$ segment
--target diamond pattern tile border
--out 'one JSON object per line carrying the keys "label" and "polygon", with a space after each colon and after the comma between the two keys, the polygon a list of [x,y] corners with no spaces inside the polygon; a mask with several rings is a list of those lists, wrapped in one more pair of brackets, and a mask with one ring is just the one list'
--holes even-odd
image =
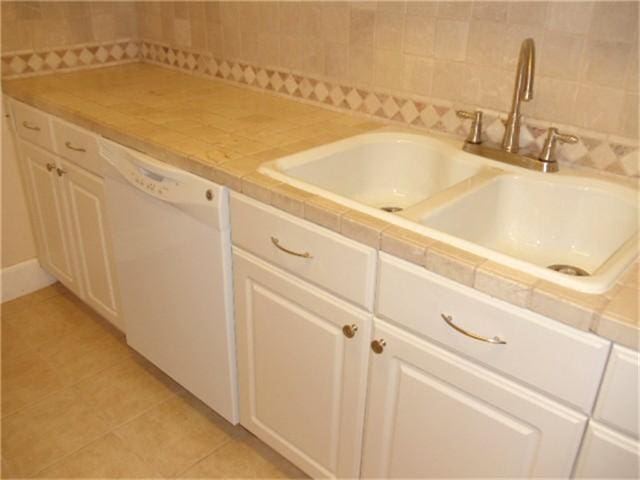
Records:
{"label": "diamond pattern tile border", "polygon": [[[468,127],[455,116],[454,107],[451,103],[424,97],[411,97],[364,89],[351,85],[343,85],[330,81],[213,57],[208,53],[185,50],[149,41],[120,40],[110,43],[79,45],[34,52],[17,52],[2,55],[2,78],[13,78],[124,63],[140,60],[194,74],[216,78],[268,91],[291,98],[388,121],[437,132],[463,137]],[[563,127],[579,136],[578,144],[561,146],[557,152],[560,162],[609,173],[636,178],[640,176],[640,155],[637,141],[605,136],[600,133],[582,130],[569,126]],[[536,152],[542,144],[550,123],[531,120],[522,128],[521,143],[525,152]],[[485,134],[489,142],[498,142],[502,135],[503,127],[497,111],[485,113]]]}
{"label": "diamond pattern tile border", "polygon": [[[453,104],[426,98],[414,98],[368,90],[349,85],[341,85],[330,81],[213,57],[207,53],[195,53],[144,40],[140,47],[142,60],[192,73],[213,77],[277,93],[281,95],[372,117],[424,129],[464,137],[467,126],[456,117]],[[598,133],[566,127],[581,138],[578,144],[559,148],[557,152],[559,160],[563,163],[634,178],[640,176],[640,160],[638,142],[628,139],[613,140]],[[532,121],[523,126],[521,140],[524,152],[535,153],[543,143],[550,123]],[[489,141],[495,142],[502,136],[503,128],[498,112],[486,112],[485,131]]]}
{"label": "diamond pattern tile border", "polygon": [[75,45],[44,50],[20,52],[4,53],[1,58],[2,78],[7,79],[39,75],[61,71],[67,71],[126,63],[140,60],[141,56],[140,46],[141,41],[125,39],[112,42]]}

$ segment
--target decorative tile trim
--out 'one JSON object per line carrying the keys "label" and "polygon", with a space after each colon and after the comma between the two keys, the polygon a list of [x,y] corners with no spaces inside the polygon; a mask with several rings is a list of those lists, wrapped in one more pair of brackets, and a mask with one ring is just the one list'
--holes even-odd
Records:
{"label": "decorative tile trim", "polygon": [[140,61],[140,40],[123,39],[110,42],[100,43],[83,44],[33,51],[10,52],[2,55],[2,79],[20,78],[63,71],[70,71]]}
{"label": "decorative tile trim", "polygon": [[[245,63],[215,58],[209,53],[192,51],[144,40],[140,45],[142,61],[177,69],[187,73],[216,78],[245,85],[302,101],[333,108],[422,129],[462,137],[466,136],[468,127],[456,114],[453,103],[426,97],[400,95],[336,82],[287,71],[261,67]],[[528,119],[521,128],[521,143],[524,153],[538,153],[544,142],[547,128],[553,125],[579,136],[580,140],[577,144],[560,146],[557,151],[559,161],[565,164],[626,177],[640,177],[640,158],[637,140],[615,137],[566,125],[562,125]],[[504,113],[485,110],[485,135],[490,142],[499,143],[505,130],[499,117],[506,117]]]}

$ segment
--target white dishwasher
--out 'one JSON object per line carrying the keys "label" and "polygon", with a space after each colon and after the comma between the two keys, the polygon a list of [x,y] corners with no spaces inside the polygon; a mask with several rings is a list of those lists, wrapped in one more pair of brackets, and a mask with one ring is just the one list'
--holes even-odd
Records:
{"label": "white dishwasher", "polygon": [[101,138],[99,154],[103,157],[106,199],[121,293],[123,314],[128,344],[233,424],[238,423],[236,365],[232,295],[230,230],[227,189],[204,179],[157,161],[143,154]]}

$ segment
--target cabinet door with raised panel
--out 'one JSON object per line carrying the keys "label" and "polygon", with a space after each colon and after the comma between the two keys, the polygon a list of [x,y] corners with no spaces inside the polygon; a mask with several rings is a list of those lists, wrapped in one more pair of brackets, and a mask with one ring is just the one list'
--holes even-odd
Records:
{"label": "cabinet door with raised panel", "polygon": [[313,477],[358,477],[359,471],[366,379],[366,368],[371,319],[370,315],[241,250],[234,248],[234,277],[241,415],[241,424]]}
{"label": "cabinet door with raised panel", "polygon": [[374,334],[375,350],[371,355],[362,470],[362,477],[409,478],[440,478],[485,477],[524,478],[533,476],[566,477],[570,474],[587,419],[585,416],[437,346],[375,318]]}
{"label": "cabinet door with raised panel", "polygon": [[54,156],[24,141],[20,141],[21,160],[23,173],[26,177],[26,185],[34,226],[37,230],[36,237],[38,244],[39,260],[43,267],[56,277],[71,290],[82,296],[75,262],[73,241],[71,234],[62,186],[57,170],[56,160]]}
{"label": "cabinet door with raised panel", "polygon": [[59,172],[63,180],[68,201],[72,226],[76,241],[76,248],[78,259],[84,280],[85,301],[118,327],[124,330],[119,313],[119,307],[112,250],[105,211],[103,179],[67,161],[60,160],[62,168]]}

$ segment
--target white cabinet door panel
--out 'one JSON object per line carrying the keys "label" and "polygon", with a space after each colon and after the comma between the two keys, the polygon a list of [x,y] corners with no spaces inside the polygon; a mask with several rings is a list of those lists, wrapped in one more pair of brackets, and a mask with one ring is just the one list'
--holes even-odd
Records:
{"label": "white cabinet door panel", "polygon": [[117,293],[113,255],[106,216],[103,182],[101,178],[66,161],[61,161],[64,183],[68,198],[72,224],[75,233],[77,253],[84,280],[85,301],[119,328],[124,331],[124,326],[119,315],[119,302],[117,298]]}
{"label": "white cabinet door panel", "polygon": [[[241,424],[310,474],[317,477],[358,477],[366,381],[367,348],[371,319],[369,315],[234,247],[234,278],[237,332],[239,379],[241,402]],[[357,328],[354,338],[347,338],[341,330],[345,325]]]}
{"label": "white cabinet door panel", "polygon": [[478,366],[432,344],[376,319],[373,337],[386,341],[383,353],[371,355],[370,374],[362,473],[363,477],[410,478],[465,477],[500,477],[517,478],[533,476],[565,477],[570,474],[587,418],[583,415]]}
{"label": "white cabinet door panel", "polygon": [[81,297],[83,297],[76,269],[74,254],[74,246],[68,221],[67,207],[61,186],[60,179],[56,172],[57,164],[54,156],[24,141],[20,141],[22,156],[27,177],[26,185],[33,209],[35,227],[39,230],[37,236],[39,242],[40,260],[43,267],[49,271],[70,289]]}
{"label": "white cabinet door panel", "polygon": [[640,445],[638,441],[609,429],[593,421],[590,421],[576,468],[575,478],[640,478]]}

